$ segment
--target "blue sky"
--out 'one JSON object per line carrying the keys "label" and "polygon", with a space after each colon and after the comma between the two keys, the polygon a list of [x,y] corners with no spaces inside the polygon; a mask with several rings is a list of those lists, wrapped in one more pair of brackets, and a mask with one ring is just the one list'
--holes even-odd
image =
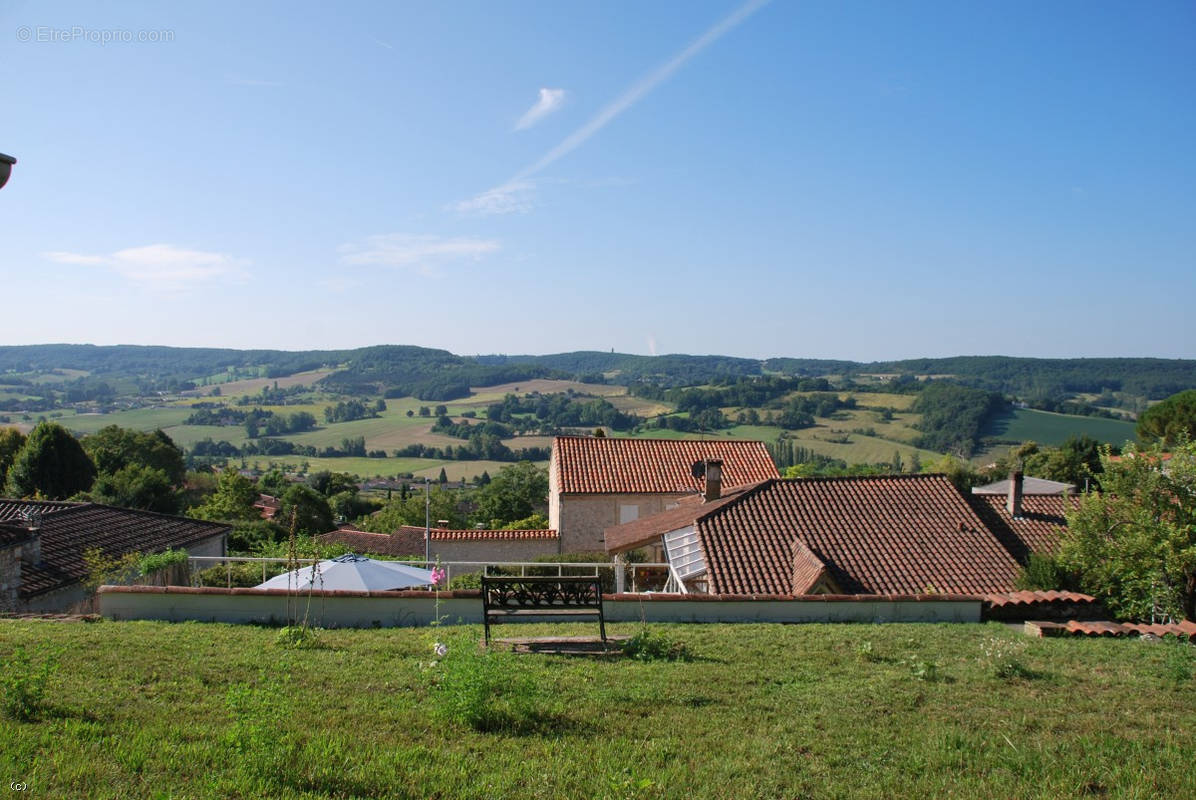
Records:
{"label": "blue sky", "polygon": [[0,262],[7,294],[0,343],[88,342],[303,349],[397,343],[442,347],[458,353],[543,353],[577,349],[872,359],[969,354],[1196,357],[1196,6],[1190,3],[611,2],[52,4],[0,0],[0,150],[20,159],[0,197]]}

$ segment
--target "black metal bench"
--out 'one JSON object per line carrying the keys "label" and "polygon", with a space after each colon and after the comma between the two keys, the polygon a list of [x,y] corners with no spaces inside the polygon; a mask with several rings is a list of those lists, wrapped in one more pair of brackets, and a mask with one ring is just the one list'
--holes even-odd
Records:
{"label": "black metal bench", "polygon": [[523,617],[561,616],[566,617],[597,616],[602,642],[606,643],[601,581],[599,577],[495,577],[483,576],[481,590],[484,609],[485,643],[490,644],[490,625]]}

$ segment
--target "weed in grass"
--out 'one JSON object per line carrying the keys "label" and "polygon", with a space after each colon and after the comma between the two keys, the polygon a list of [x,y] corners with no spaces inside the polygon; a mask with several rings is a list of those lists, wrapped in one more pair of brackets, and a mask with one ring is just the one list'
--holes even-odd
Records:
{"label": "weed in grass", "polygon": [[0,687],[3,691],[3,707],[5,714],[11,718],[23,721],[29,721],[38,717],[44,709],[45,688],[50,676],[57,670],[59,662],[59,654],[52,653],[43,658],[40,666],[34,667],[30,656],[23,646],[18,645],[8,659],[0,664]]}
{"label": "weed in grass", "polygon": [[916,655],[911,655],[902,662],[907,666],[912,677],[918,680],[926,682],[936,682],[942,679],[939,666],[936,662],[928,660]]}
{"label": "weed in grass", "polygon": [[535,731],[547,717],[538,710],[538,690],[529,673],[516,665],[514,655],[489,650],[482,652],[463,648],[450,658],[433,663],[427,671],[432,683],[430,692],[433,716],[443,721],[468,727],[480,732],[505,732],[525,733]]}
{"label": "weed in grass", "polygon": [[654,781],[647,778],[636,778],[629,766],[608,778],[608,792],[605,796],[617,800],[635,800],[649,796],[656,785]]}
{"label": "weed in grass", "polygon": [[282,647],[290,649],[318,649],[324,646],[316,630],[307,626],[287,626],[280,629],[275,638],[275,643]]}
{"label": "weed in grass", "polygon": [[1034,677],[1036,673],[1026,667],[1021,658],[1026,648],[1026,642],[1000,637],[990,637],[980,645],[981,653],[979,660],[995,677],[1006,680]]}
{"label": "weed in grass", "polygon": [[860,659],[867,662],[876,662],[884,660],[877,652],[871,640],[865,640],[858,643],[856,647],[856,652]]}
{"label": "weed in grass", "polygon": [[675,641],[663,634],[654,634],[648,628],[643,628],[625,642],[622,649],[624,654],[635,660],[646,662],[661,660],[666,661],[692,661],[692,656],[684,642]]}
{"label": "weed in grass", "polygon": [[1165,677],[1178,684],[1183,684],[1191,681],[1196,670],[1196,646],[1188,643],[1177,637],[1168,634],[1162,641],[1165,647],[1164,668]]}

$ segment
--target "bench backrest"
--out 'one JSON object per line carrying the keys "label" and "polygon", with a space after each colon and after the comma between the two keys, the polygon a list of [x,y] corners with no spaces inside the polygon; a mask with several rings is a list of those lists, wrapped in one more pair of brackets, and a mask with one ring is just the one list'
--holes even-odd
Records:
{"label": "bench backrest", "polygon": [[590,608],[602,610],[601,578],[595,577],[484,577],[482,579],[482,595],[485,609],[575,609]]}

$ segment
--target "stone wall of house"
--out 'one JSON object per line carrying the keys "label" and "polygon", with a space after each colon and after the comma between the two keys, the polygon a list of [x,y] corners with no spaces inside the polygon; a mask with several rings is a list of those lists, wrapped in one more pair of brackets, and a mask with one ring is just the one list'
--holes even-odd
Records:
{"label": "stone wall of house", "polygon": [[227,534],[221,534],[204,540],[203,540],[186,548],[189,555],[199,557],[215,557],[227,555]]}
{"label": "stone wall of house", "polygon": [[606,528],[620,524],[620,509],[624,506],[635,506],[637,513],[636,518],[642,518],[668,509],[686,494],[569,494],[557,495],[559,507],[556,520],[550,520],[550,526],[555,527],[560,536],[561,551],[567,553],[605,550],[603,534]]}
{"label": "stone wall of house", "polygon": [[17,610],[18,600],[18,593],[21,581],[21,546],[0,547],[0,612]]}

